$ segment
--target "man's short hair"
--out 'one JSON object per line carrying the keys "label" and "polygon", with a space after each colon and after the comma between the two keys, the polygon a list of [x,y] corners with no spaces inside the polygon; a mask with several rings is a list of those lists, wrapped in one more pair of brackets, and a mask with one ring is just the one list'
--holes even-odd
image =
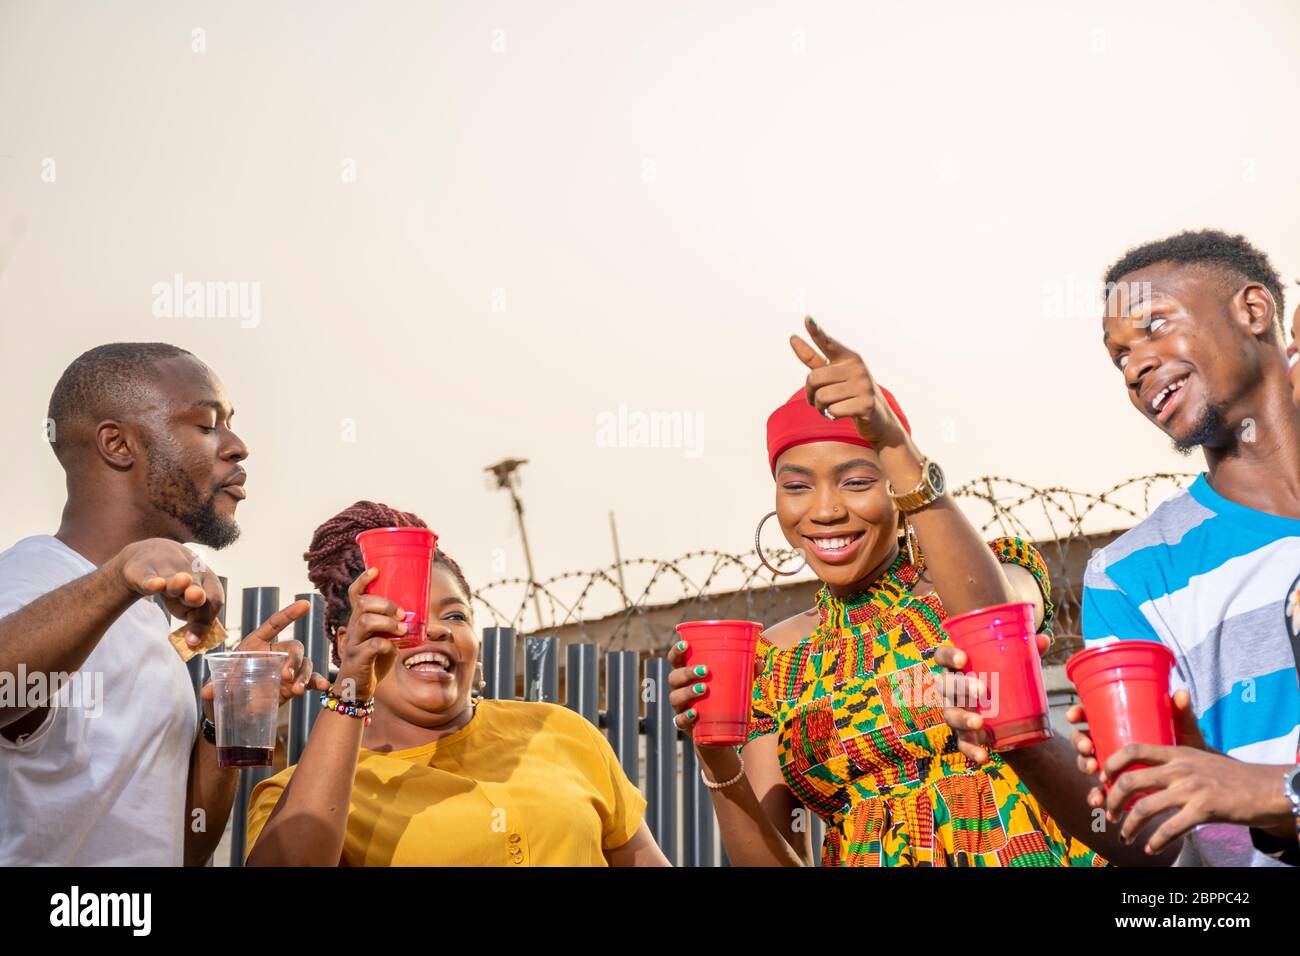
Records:
{"label": "man's short hair", "polygon": [[48,417],[54,426],[56,439],[54,446],[57,454],[62,448],[57,436],[75,435],[75,426],[80,421],[117,417],[132,404],[139,406],[153,376],[153,366],[159,361],[180,356],[192,356],[188,351],[166,343],[110,343],[90,349],[74,360],[62,373],[50,397]]}
{"label": "man's short hair", "polygon": [[1265,253],[1257,249],[1242,235],[1230,235],[1216,229],[1184,232],[1131,249],[1107,270],[1104,279],[1106,289],[1110,289],[1124,276],[1160,262],[1200,265],[1218,272],[1226,281],[1239,285],[1246,282],[1255,282],[1263,285],[1271,292],[1276,304],[1275,333],[1280,333],[1284,304],[1283,283]]}

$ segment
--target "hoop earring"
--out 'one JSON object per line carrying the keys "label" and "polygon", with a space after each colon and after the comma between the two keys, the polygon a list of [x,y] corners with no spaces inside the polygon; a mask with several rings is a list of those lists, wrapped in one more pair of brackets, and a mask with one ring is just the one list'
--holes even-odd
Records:
{"label": "hoop earring", "polygon": [[483,667],[480,661],[476,665],[474,686],[473,684],[470,697],[472,705],[476,705],[478,701],[483,698],[482,690],[486,685],[483,675]]}
{"label": "hoop earring", "polygon": [[918,549],[914,528],[907,519],[906,515],[903,515],[903,523],[899,533],[900,546],[906,551],[909,563],[919,567],[917,555]]}
{"label": "hoop earring", "polygon": [[767,561],[760,544],[761,530],[767,520],[776,515],[776,510],[765,515],[760,521],[756,529],[755,538],[755,550],[761,564],[775,575],[786,576],[797,574],[807,566],[807,560],[802,551],[799,552],[804,562],[793,571],[784,571],[775,567]]}

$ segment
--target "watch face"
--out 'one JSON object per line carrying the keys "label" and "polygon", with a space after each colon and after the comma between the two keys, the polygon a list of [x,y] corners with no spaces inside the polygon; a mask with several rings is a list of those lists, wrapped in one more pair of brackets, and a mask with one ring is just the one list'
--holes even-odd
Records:
{"label": "watch face", "polygon": [[934,462],[929,462],[927,466],[926,476],[927,482],[930,486],[933,494],[937,497],[941,496],[945,493],[946,485],[944,473],[938,464]]}
{"label": "watch face", "polygon": [[1287,782],[1290,793],[1293,800],[1300,800],[1300,765],[1296,769],[1290,772],[1287,778]]}

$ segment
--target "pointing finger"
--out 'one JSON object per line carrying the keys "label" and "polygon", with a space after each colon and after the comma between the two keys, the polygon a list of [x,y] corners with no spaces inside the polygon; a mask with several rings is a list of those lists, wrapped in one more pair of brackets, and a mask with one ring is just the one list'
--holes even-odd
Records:
{"label": "pointing finger", "polygon": [[255,640],[270,643],[274,642],[276,635],[295,621],[307,614],[310,610],[310,603],[305,600],[298,600],[274,613],[248,637],[248,640]]}
{"label": "pointing finger", "polygon": [[824,331],[811,316],[806,316],[805,321],[805,327],[815,343],[830,362],[835,362],[842,359],[855,357],[856,353],[840,343]]}
{"label": "pointing finger", "polygon": [[797,335],[792,335],[790,339],[791,346],[796,355],[803,364],[810,369],[817,369],[828,364],[827,360],[820,355],[807,343]]}

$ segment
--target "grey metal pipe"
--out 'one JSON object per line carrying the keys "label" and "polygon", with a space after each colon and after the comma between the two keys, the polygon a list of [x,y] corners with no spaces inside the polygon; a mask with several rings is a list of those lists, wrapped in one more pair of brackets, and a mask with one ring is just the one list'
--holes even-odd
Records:
{"label": "grey metal pipe", "polygon": [[685,866],[696,867],[711,867],[717,864],[714,849],[714,837],[716,821],[709,791],[700,781],[698,760],[692,741],[684,735],[682,781],[684,810],[683,858]]}
{"label": "grey metal pipe", "polygon": [[482,651],[482,662],[485,685],[483,692],[484,698],[515,700],[516,672],[516,629],[508,627],[487,627],[483,629]]}
{"label": "grey metal pipe", "polygon": [[678,731],[673,721],[675,715],[668,701],[669,689],[667,679],[670,667],[666,658],[651,658],[646,665],[647,694],[645,723],[647,779],[647,823],[658,844],[673,865],[678,862],[677,841],[678,790],[677,785],[677,745]]}
{"label": "grey metal pipe", "polygon": [[525,700],[557,703],[559,698],[558,691],[558,674],[559,644],[557,639],[552,637],[528,637],[525,641]]}
{"label": "grey metal pipe", "polygon": [[596,645],[589,643],[575,643],[567,646],[566,669],[566,688],[565,703],[568,708],[582,715],[595,726],[600,727],[599,700],[599,663]]}
{"label": "grey metal pipe", "polygon": [[[294,638],[303,644],[306,656],[312,661],[313,670],[328,677],[328,646],[324,633],[324,601],[319,594],[295,594],[295,600],[308,600],[311,606],[308,614],[294,622]],[[320,709],[320,692],[309,689],[303,696],[292,698],[288,740],[288,761],[291,766],[298,763]]]}
{"label": "grey metal pipe", "polygon": [[634,785],[639,785],[639,761],[638,744],[640,717],[638,672],[639,658],[637,651],[616,651],[605,654],[607,737],[625,772]]}

